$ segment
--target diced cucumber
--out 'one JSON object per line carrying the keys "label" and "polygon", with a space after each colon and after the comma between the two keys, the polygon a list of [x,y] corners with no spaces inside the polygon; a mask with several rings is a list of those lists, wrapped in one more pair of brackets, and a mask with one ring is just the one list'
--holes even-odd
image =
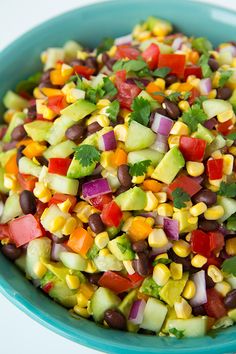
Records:
{"label": "diced cucumber", "polygon": [[76,124],[75,123],[71,118],[64,115],[62,115],[62,116],[56,119],[48,132],[47,140],[51,145],[55,145],[59,143],[63,140],[65,136],[66,130],[74,124]]}
{"label": "diced cucumber", "polygon": [[11,157],[17,153],[17,149],[15,148],[10,150],[9,150],[5,152],[0,152],[0,164],[4,167]]}
{"label": "diced cucumber", "polygon": [[135,121],[131,121],[130,125],[129,125],[127,137],[125,144],[127,151],[134,151],[143,149],[147,148],[153,144],[155,140],[156,136],[156,134],[150,129]]}
{"label": "diced cucumber", "polygon": [[77,122],[81,120],[91,113],[96,110],[96,105],[90,102],[83,99],[79,99],[74,103],[65,108],[61,111],[61,114],[70,117],[73,121]]}
{"label": "diced cucumber", "polygon": [[116,295],[110,290],[106,288],[100,287],[95,292],[92,297],[91,302],[91,308],[94,320],[97,322],[101,322],[102,321],[104,317],[104,313],[109,309],[117,308],[120,302],[120,298]]}
{"label": "diced cucumber", "polygon": [[0,165],[0,192],[4,193],[8,193],[9,189],[7,189],[4,185],[4,175],[5,171],[3,167]]}
{"label": "diced cucumber", "polygon": [[3,99],[3,104],[4,104],[6,108],[11,109],[18,111],[20,111],[27,107],[28,105],[28,101],[23,98],[12,91],[7,91]]}
{"label": "diced cucumber", "polygon": [[205,152],[205,157],[209,157],[213,152],[222,148],[226,145],[226,141],[221,135],[217,135],[210,145],[207,146]]}
{"label": "diced cucumber", "polygon": [[145,90],[142,90],[138,96],[139,97],[141,97],[147,100],[148,101],[149,101],[151,107],[151,111],[153,111],[161,106],[157,101],[158,100],[153,99]]}
{"label": "diced cucumber", "polygon": [[36,164],[30,159],[24,156],[25,157],[20,158],[19,163],[19,172],[23,174],[28,174],[32,175],[36,177],[39,177],[42,167]]}
{"label": "diced cucumber", "polygon": [[11,140],[11,135],[13,130],[18,126],[23,124],[26,116],[26,114],[22,112],[16,112],[13,116],[11,120],[7,130],[3,138],[3,141],[6,142],[10,142]]}
{"label": "diced cucumber", "polygon": [[143,149],[145,150],[133,151],[128,153],[128,163],[132,164],[145,160],[151,160],[153,166],[156,167],[156,165],[160,162],[164,155],[161,153],[155,150],[149,149]]}
{"label": "diced cucumber", "polygon": [[218,61],[220,65],[231,65],[232,63],[233,57],[231,52],[229,51],[220,51],[219,54]]}
{"label": "diced cucumber", "polygon": [[23,272],[25,273],[26,271],[26,255],[24,254],[23,253],[20,257],[15,260],[15,263],[18,268]]}
{"label": "diced cucumber", "polygon": [[99,271],[121,271],[123,268],[123,263],[116,258],[113,254],[109,254],[105,256],[101,255],[99,255],[93,259],[95,265]]}
{"label": "diced cucumber", "polygon": [[236,321],[236,308],[228,311],[228,315],[235,323]]}
{"label": "diced cucumber", "polygon": [[167,306],[166,306],[160,301],[154,298],[150,297],[147,302],[144,312],[144,315],[143,320],[140,326],[141,328],[156,332],[158,333],[160,331],[163,324],[168,311]]}
{"label": "diced cucumber", "polygon": [[103,79],[107,76],[103,74],[98,74],[98,75],[92,78],[91,83],[91,87],[95,89],[99,87],[102,87],[104,85],[104,81]]}
{"label": "diced cucumber", "polygon": [[[46,230],[50,232],[51,228],[51,224],[54,219],[58,217],[62,217],[66,219],[69,217],[69,214],[62,211],[59,208],[56,204],[52,204],[46,209],[42,215],[40,220],[42,225],[44,228]],[[55,235],[60,238],[63,236],[61,230],[57,230],[59,231],[54,232],[54,236]]]}
{"label": "diced cucumber", "polygon": [[122,261],[135,259],[134,258],[135,255],[131,247],[131,244],[129,240],[126,235],[126,234],[121,235],[123,236],[119,236],[112,240],[108,242],[108,248],[113,255],[119,260]]}
{"label": "diced cucumber", "polygon": [[101,174],[102,174],[102,176],[108,180],[109,185],[111,188],[113,192],[117,190],[120,185],[119,178],[118,180],[117,173],[117,169],[113,169],[109,170],[104,169]]}
{"label": "diced cucumber", "polygon": [[234,199],[221,196],[218,196],[217,201],[218,204],[222,206],[224,210],[224,214],[222,218],[219,219],[220,224],[221,223],[228,219],[229,217],[235,213],[236,213],[236,200]]}
{"label": "diced cucumber", "polygon": [[219,318],[214,324],[211,329],[220,329],[227,328],[233,325],[234,321],[233,320],[230,316],[226,316]]}
{"label": "diced cucumber", "polygon": [[16,193],[12,194],[7,198],[7,199],[4,206],[3,213],[1,217],[1,223],[4,224],[8,222],[18,216],[22,215],[22,211],[19,200],[19,195]]}
{"label": "diced cucumber", "polygon": [[65,281],[57,280],[53,282],[53,286],[49,293],[50,298],[51,297],[57,302],[67,308],[73,308],[77,303],[77,290],[70,290]]}
{"label": "diced cucumber", "polygon": [[187,282],[188,278],[188,273],[184,273],[183,277],[179,280],[175,280],[171,279],[161,288],[160,293],[160,298],[164,301],[170,306],[174,306],[174,303],[179,301],[180,300],[180,296]]}
{"label": "diced cucumber", "polygon": [[168,45],[157,41],[158,40],[153,39],[149,39],[147,40],[142,42],[140,46],[141,51],[143,51],[149,47],[149,45],[153,43],[158,45],[159,48],[161,53],[164,54],[166,54],[173,53],[173,49],[172,47]]}
{"label": "diced cucumber", "polygon": [[24,127],[28,135],[28,136],[32,138],[32,140],[40,142],[43,141],[48,141],[48,136],[49,132],[53,125],[53,123],[51,122],[43,121],[39,120],[35,120],[35,121],[25,124]]}
{"label": "diced cucumber", "polygon": [[227,277],[227,282],[231,285],[232,289],[236,289],[236,276],[231,275]]}
{"label": "diced cucumber", "polygon": [[207,326],[207,317],[193,317],[195,318],[185,319],[173,319],[168,321],[169,330],[173,328],[177,329],[179,331],[183,331],[183,335],[186,337],[200,337],[205,335],[206,334]]}
{"label": "diced cucumber", "polygon": [[48,173],[46,177],[47,183],[48,183],[48,187],[54,191],[55,192],[72,195],[77,195],[79,185],[79,181],[74,179],[69,178],[61,175]]}
{"label": "diced cucumber", "polygon": [[80,164],[79,160],[75,159],[75,157],[74,156],[67,172],[67,177],[72,178],[80,178],[91,175],[93,172],[96,166],[96,162],[94,162],[90,165],[85,167]]}
{"label": "diced cucumber", "polygon": [[46,150],[44,151],[43,155],[46,159],[55,158],[65,158],[69,156],[74,153],[74,150],[77,145],[72,141],[68,140],[65,141],[60,143],[56,145],[51,146]]}
{"label": "diced cucumber", "polygon": [[124,298],[118,307],[118,308],[123,315],[127,318],[128,318],[131,307],[136,298],[137,294],[137,290],[135,289],[131,291],[124,297]]}
{"label": "diced cucumber", "polygon": [[65,53],[63,48],[48,48],[46,52],[46,61],[44,67],[44,71],[48,71],[47,70],[55,67],[57,62],[59,61],[63,61],[64,59]]}
{"label": "diced cucumber", "polygon": [[198,124],[196,132],[192,134],[192,138],[193,137],[205,140],[209,144],[213,143],[212,142],[215,138],[215,136],[211,131],[200,124]]}
{"label": "diced cucumber", "polygon": [[96,133],[92,134],[85,138],[81,144],[79,145],[91,145],[97,148],[98,146],[98,135],[99,134]]}
{"label": "diced cucumber", "polygon": [[147,196],[145,192],[139,187],[134,187],[119,195],[115,198],[116,203],[119,205],[122,211],[137,210],[143,210],[145,207],[147,203]]}
{"label": "diced cucumber", "polygon": [[227,101],[219,99],[207,99],[209,100],[205,100],[202,105],[203,107],[204,112],[207,114],[208,118],[209,119],[214,117],[221,113],[225,112],[226,111],[232,110],[232,105]]}
{"label": "diced cucumber", "polygon": [[88,261],[80,255],[75,253],[69,252],[61,252],[59,257],[63,264],[70,269],[76,270],[83,271],[86,269]]}
{"label": "diced cucumber", "polygon": [[77,57],[77,52],[80,50],[82,50],[82,46],[80,44],[73,40],[70,40],[66,42],[63,47],[64,51],[65,59],[67,62]]}
{"label": "diced cucumber", "polygon": [[36,274],[35,270],[37,266],[41,261],[41,259],[45,260],[49,260],[50,259],[51,249],[51,240],[47,237],[42,237],[33,240],[29,242],[27,249],[26,258],[26,274],[33,279],[38,279],[38,275]]}

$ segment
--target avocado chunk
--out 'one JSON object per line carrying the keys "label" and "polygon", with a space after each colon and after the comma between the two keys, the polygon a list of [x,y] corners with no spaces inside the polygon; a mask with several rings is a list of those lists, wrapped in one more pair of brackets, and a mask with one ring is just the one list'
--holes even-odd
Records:
{"label": "avocado chunk", "polygon": [[13,130],[18,126],[23,124],[26,116],[26,114],[22,112],[16,112],[13,116],[10,122],[6,132],[3,138],[3,141],[6,142],[10,142],[11,140],[11,135]]}
{"label": "avocado chunk", "polygon": [[205,157],[209,157],[213,152],[222,148],[226,145],[226,141],[221,135],[217,135],[213,141],[206,147],[205,153]]}
{"label": "avocado chunk", "polygon": [[141,328],[149,330],[156,332],[160,331],[163,324],[168,311],[167,306],[166,306],[160,301],[154,298],[150,297],[147,302],[144,312],[144,315],[143,320],[140,326]]}
{"label": "avocado chunk", "polygon": [[115,202],[119,205],[122,211],[137,210],[143,210],[145,207],[147,203],[147,197],[145,192],[139,187],[134,187],[125,192],[120,194],[120,195],[115,198]]}
{"label": "avocado chunk", "polygon": [[210,119],[214,117],[223,112],[232,110],[232,106],[230,102],[224,100],[218,99],[207,99],[209,100],[205,100],[202,105],[204,111],[207,115],[209,120]]}
{"label": "avocado chunk", "polygon": [[77,145],[73,142],[69,140],[67,140],[65,141],[53,146],[51,146],[45,151],[44,151],[43,155],[46,159],[53,158],[66,158],[75,152],[74,151],[74,150]]}
{"label": "avocado chunk", "polygon": [[127,318],[128,318],[130,310],[134,301],[135,301],[137,293],[137,291],[138,290],[134,289],[126,295],[118,307],[118,308],[123,315]]}
{"label": "avocado chunk", "polygon": [[174,213],[172,217],[173,219],[178,221],[179,229],[179,233],[183,233],[190,232],[196,229],[197,229],[197,221],[194,223],[189,223],[188,220],[191,216],[190,212],[187,210],[179,210]]}
{"label": "avocado chunk", "polygon": [[224,196],[218,196],[217,201],[218,204],[222,206],[224,210],[224,214],[222,218],[219,219],[220,224],[221,223],[228,219],[230,216],[236,213],[236,200],[232,198],[222,197]]}
{"label": "avocado chunk", "polygon": [[91,299],[91,308],[94,320],[97,322],[101,322],[104,318],[104,314],[108,309],[112,309],[117,308],[121,301],[119,297],[116,295],[110,290],[106,288],[101,287],[96,290]]}
{"label": "avocado chunk", "polygon": [[208,145],[209,143],[210,145],[215,138],[214,134],[208,129],[204,127],[204,126],[199,123],[197,126],[197,130],[193,135],[192,133],[192,137],[198,138],[203,140],[207,141]]}
{"label": "avocado chunk", "polygon": [[128,153],[128,163],[133,164],[146,160],[150,160],[152,165],[155,167],[156,167],[159,162],[160,162],[164,155],[161,153],[155,150],[151,149],[143,149],[145,150],[133,151]]}
{"label": "avocado chunk", "polygon": [[134,151],[143,149],[147,148],[153,144],[155,140],[156,136],[156,135],[152,130],[133,120],[130,124],[128,130],[127,138],[125,144],[127,151]]}
{"label": "avocado chunk", "polygon": [[74,156],[67,172],[67,177],[72,178],[80,178],[91,175],[93,172],[96,166],[96,164],[94,161],[91,165],[87,166],[82,166],[79,161],[80,160],[75,159],[75,157]]}
{"label": "avocado chunk", "polygon": [[235,323],[236,321],[236,308],[228,311],[228,315]]}
{"label": "avocado chunk", "polygon": [[203,336],[206,334],[207,326],[207,317],[193,317],[195,318],[185,319],[172,319],[168,321],[169,330],[173,328],[174,328],[179,331],[183,332],[184,337],[198,337]]}
{"label": "avocado chunk", "polygon": [[126,235],[126,234],[121,235],[123,236],[119,236],[112,240],[108,242],[108,248],[113,255],[119,260],[121,261],[130,260],[134,259],[135,254],[131,247],[131,244],[129,240]]}
{"label": "avocado chunk", "polygon": [[14,193],[10,195],[9,195],[5,202],[4,209],[3,207],[3,212],[1,218],[1,223],[3,224],[7,223],[11,220],[21,215],[22,215],[22,211],[19,200],[19,194],[15,193]]}
{"label": "avocado chunk", "polygon": [[17,112],[17,110],[21,111],[22,110],[28,106],[28,101],[15,93],[14,92],[9,90],[5,95],[3,98],[3,104],[4,104],[6,108],[16,110]]}
{"label": "avocado chunk", "polygon": [[38,277],[35,271],[36,266],[43,260],[45,261],[49,261],[51,252],[51,241],[49,238],[45,237],[41,237],[33,240],[29,242],[27,249],[26,258],[26,274],[33,279],[38,279]]}
{"label": "avocado chunk", "polygon": [[177,146],[175,146],[167,152],[154,171],[152,175],[152,178],[156,179],[163,182],[167,184],[170,184],[174,179],[180,170],[184,167],[185,163],[185,161],[182,154],[179,150]]}
{"label": "avocado chunk", "polygon": [[61,111],[61,114],[71,118],[73,121],[77,122],[81,120],[91,113],[96,110],[96,105],[90,102],[83,99],[79,99],[74,103],[65,108]]}
{"label": "avocado chunk", "polygon": [[188,278],[188,273],[184,273],[183,277],[179,280],[175,280],[171,279],[161,288],[160,293],[160,298],[164,301],[170,306],[174,306],[174,303],[179,301],[180,297],[181,294],[187,282]]}
{"label": "avocado chunk", "polygon": [[157,285],[153,278],[151,277],[147,277],[149,278],[145,278],[140,288],[140,292],[146,294],[146,295],[154,297],[159,299],[159,295],[161,288],[161,286]]}
{"label": "avocado chunk", "polygon": [[52,122],[43,121],[39,120],[35,120],[35,121],[25,124],[24,127],[28,135],[28,136],[32,138],[32,140],[39,142],[48,140],[48,134],[53,124]]}

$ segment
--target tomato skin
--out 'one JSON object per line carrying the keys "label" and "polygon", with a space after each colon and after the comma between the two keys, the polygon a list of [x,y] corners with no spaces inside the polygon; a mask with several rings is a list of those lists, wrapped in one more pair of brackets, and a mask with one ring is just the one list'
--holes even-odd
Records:
{"label": "tomato skin", "polygon": [[10,236],[9,225],[7,224],[0,224],[0,240],[2,240],[6,238],[9,238]]}
{"label": "tomato skin", "polygon": [[233,126],[233,123],[231,119],[225,122],[221,123],[220,122],[217,126],[217,130],[224,135],[228,135],[230,132]]}
{"label": "tomato skin", "polygon": [[49,200],[48,205],[49,206],[53,204],[57,204],[62,203],[68,199],[70,200],[71,204],[70,210],[72,210],[76,204],[77,202],[77,201],[76,197],[70,195],[59,193],[55,193],[51,199]]}
{"label": "tomato skin", "polygon": [[134,274],[128,274],[127,276],[130,280],[132,282],[132,286],[135,287],[139,285],[144,279],[145,278],[137,273],[132,273]]}
{"label": "tomato skin", "polygon": [[203,159],[206,147],[207,144],[205,140],[202,139],[189,137],[185,136],[181,136],[180,140],[180,144],[179,146],[180,150],[184,157],[186,161],[194,161],[201,162]]}
{"label": "tomato skin", "polygon": [[112,195],[110,194],[104,194],[106,195],[101,195],[93,198],[91,199],[90,200],[91,204],[97,209],[101,211],[102,211],[102,210],[104,206],[112,201]]}
{"label": "tomato skin", "polygon": [[214,231],[216,232],[208,232],[208,234],[210,241],[210,250],[216,253],[220,252],[223,248],[225,244],[225,242],[224,237],[222,233],[218,231]]}
{"label": "tomato skin", "polygon": [[111,271],[106,271],[99,280],[99,285],[103,287],[105,287],[113,291],[118,294],[123,292],[127,291],[132,288],[132,282],[128,279],[122,276],[115,272]]}
{"label": "tomato skin", "polygon": [[143,59],[145,60],[148,65],[149,69],[153,70],[157,68],[160,52],[159,46],[153,43],[151,43],[148,47],[142,54]]}
{"label": "tomato skin", "polygon": [[26,244],[32,240],[36,238],[41,237],[43,234],[39,221],[31,214],[27,214],[16,219],[11,220],[9,224],[10,238],[13,243],[18,247],[19,247]]}
{"label": "tomato skin", "polygon": [[122,59],[126,58],[135,60],[140,54],[139,50],[130,46],[131,45],[125,44],[123,45],[121,45],[117,46],[117,49],[115,55],[115,59]]}
{"label": "tomato skin", "polygon": [[82,65],[75,65],[74,68],[75,73],[76,73],[86,78],[87,79],[89,79],[91,75],[95,72],[95,69]]}
{"label": "tomato skin", "polygon": [[179,54],[162,54],[162,52],[159,56],[158,68],[167,67],[171,69],[171,72],[169,73],[175,74],[179,77],[183,77],[184,76],[185,62],[185,55]]}
{"label": "tomato skin", "polygon": [[211,289],[207,289],[207,302],[204,306],[206,312],[209,317],[212,317],[217,319],[223,317],[227,315],[227,311],[224,305],[223,300],[219,293],[213,288],[209,288]]}
{"label": "tomato skin", "polygon": [[54,286],[53,282],[49,282],[43,286],[42,289],[47,295],[51,290],[52,290]]}
{"label": "tomato skin", "polygon": [[121,107],[130,109],[131,106],[134,99],[141,91],[139,87],[134,84],[130,84],[125,82],[126,78],[126,73],[125,69],[120,71],[116,72],[116,76],[115,83],[118,90],[118,93],[117,98],[120,103]]}
{"label": "tomato skin", "polygon": [[223,175],[223,159],[209,159],[207,162],[207,173],[209,177],[210,181],[211,180],[221,179]]}
{"label": "tomato skin", "polygon": [[192,197],[195,194],[202,189],[201,185],[198,183],[192,178],[185,175],[179,175],[169,186],[168,191],[170,191],[170,195],[176,188],[181,188]]}
{"label": "tomato skin", "polygon": [[33,191],[34,187],[35,187],[35,183],[38,181],[37,177],[35,177],[31,175],[24,174],[18,173],[17,178],[18,181],[23,191],[24,190]]}
{"label": "tomato skin", "polygon": [[51,173],[62,175],[66,176],[67,172],[72,160],[68,158],[50,158],[49,161],[48,172]]}
{"label": "tomato skin", "polygon": [[62,109],[66,107],[66,103],[65,98],[63,95],[57,95],[59,96],[54,96],[48,97],[48,101],[47,105],[54,113],[59,114]]}
{"label": "tomato skin", "polygon": [[186,66],[184,72],[184,80],[186,81],[188,77],[188,76],[193,75],[197,77],[195,78],[200,78],[201,80],[202,76],[202,71],[200,66],[194,65],[190,65],[192,66]]}
{"label": "tomato skin", "polygon": [[188,100],[188,101],[190,105],[194,104],[196,98],[200,96],[200,93],[198,89],[194,87],[190,90],[191,94]]}
{"label": "tomato skin", "polygon": [[201,255],[208,258],[209,257],[211,256],[210,244],[210,240],[209,235],[201,230],[193,230],[191,236],[191,245],[192,251]]}
{"label": "tomato skin", "polygon": [[101,215],[102,220],[105,225],[109,226],[113,226],[118,227],[120,224],[123,214],[119,206],[113,201],[112,201],[108,204],[104,205]]}

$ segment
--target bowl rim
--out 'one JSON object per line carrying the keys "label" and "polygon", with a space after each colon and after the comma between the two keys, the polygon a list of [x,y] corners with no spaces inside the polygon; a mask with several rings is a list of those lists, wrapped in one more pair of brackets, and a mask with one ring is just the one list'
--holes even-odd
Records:
{"label": "bowl rim", "polygon": [[[87,332],[85,332],[78,328],[77,331],[77,335],[70,333],[70,326],[69,326],[42,310],[39,310],[28,301],[25,297],[18,293],[16,298],[16,292],[14,288],[7,280],[2,277],[0,271],[0,293],[19,309],[31,318],[48,329],[59,335],[79,344],[97,350],[104,352],[104,348],[109,348],[109,353],[121,353],[122,350],[134,353],[141,353],[142,348],[137,345],[132,345],[129,347],[128,343],[114,343],[111,336],[111,340],[108,336],[105,340]],[[107,4],[119,4],[120,6],[125,5],[133,0],[102,0],[98,2],[91,2],[88,4],[82,4],[80,6],[51,17],[35,26],[34,26],[12,41],[0,51],[1,60],[9,56],[20,43],[35,35],[49,24],[54,25],[63,18],[69,17],[75,11],[80,11],[80,9],[99,8],[104,6]],[[199,353],[199,350],[210,351],[216,349],[218,354],[231,350],[236,350],[236,337],[235,339],[227,342],[216,342],[211,345],[202,345],[197,348],[182,348],[166,347],[165,350],[158,351],[158,353],[177,354],[183,353],[187,354],[191,350],[192,353]],[[212,4],[204,1],[190,0],[167,0],[168,4],[179,4],[180,2],[188,6],[203,6],[209,10],[218,10],[227,12],[236,15],[236,11],[217,4]],[[157,353],[157,351],[153,348],[148,348],[149,353]],[[142,0],[135,0],[136,4],[144,2]],[[142,339],[142,334],[138,336]],[[174,338],[170,338],[170,340],[175,340]]]}

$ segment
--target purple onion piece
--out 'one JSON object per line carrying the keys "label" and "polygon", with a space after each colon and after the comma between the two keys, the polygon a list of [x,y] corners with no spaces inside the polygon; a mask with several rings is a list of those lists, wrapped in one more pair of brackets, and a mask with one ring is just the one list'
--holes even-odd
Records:
{"label": "purple onion piece", "polygon": [[130,311],[129,317],[129,321],[133,323],[134,324],[138,325],[142,323],[143,319],[144,312],[146,304],[147,303],[143,300],[136,300],[133,304]]}
{"label": "purple onion piece", "polygon": [[111,189],[107,179],[105,178],[100,178],[84,183],[82,186],[82,194],[85,199],[88,198],[88,199],[93,198],[97,196],[106,194],[111,192]]}
{"label": "purple onion piece", "polygon": [[212,130],[216,125],[218,123],[216,118],[212,117],[214,118],[208,119],[210,120],[205,121],[203,125],[204,125],[204,127],[210,130]]}
{"label": "purple onion piece", "polygon": [[172,240],[178,240],[179,238],[179,225],[177,220],[166,218],[164,218],[164,226],[163,228],[168,238],[170,238]]}

